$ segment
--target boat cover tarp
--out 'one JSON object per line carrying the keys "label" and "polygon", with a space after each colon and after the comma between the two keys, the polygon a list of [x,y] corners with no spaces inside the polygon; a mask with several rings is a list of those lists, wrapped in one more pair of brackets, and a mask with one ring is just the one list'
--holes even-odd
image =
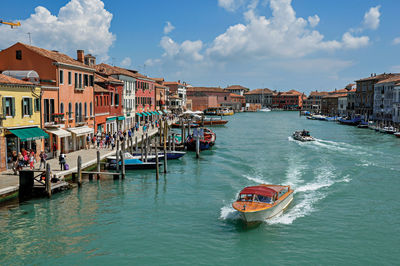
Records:
{"label": "boat cover tarp", "polygon": [[276,190],[273,189],[265,186],[251,186],[243,189],[240,193],[241,194],[254,194],[268,197],[272,197],[277,193]]}

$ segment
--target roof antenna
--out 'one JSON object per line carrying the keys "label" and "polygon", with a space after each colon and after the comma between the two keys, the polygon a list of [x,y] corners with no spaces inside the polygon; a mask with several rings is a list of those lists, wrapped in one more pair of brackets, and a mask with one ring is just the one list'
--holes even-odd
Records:
{"label": "roof antenna", "polygon": [[29,37],[29,44],[32,45],[31,42],[31,33],[29,31],[27,34]]}

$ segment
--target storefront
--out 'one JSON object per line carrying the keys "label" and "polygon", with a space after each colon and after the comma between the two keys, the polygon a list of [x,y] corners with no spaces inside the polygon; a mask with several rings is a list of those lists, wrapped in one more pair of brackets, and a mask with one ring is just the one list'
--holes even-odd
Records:
{"label": "storefront", "polygon": [[7,129],[7,132],[5,136],[6,140],[6,158],[11,158],[14,151],[18,154],[20,152],[33,150],[36,154],[40,152],[41,148],[41,139],[48,139],[49,135],[38,127],[32,127],[30,128],[17,128]]}
{"label": "storefront", "polygon": [[117,130],[117,123],[116,121],[117,117],[113,116],[115,117],[108,117],[106,120],[106,133],[114,134]]}
{"label": "storefront", "polygon": [[68,131],[72,133],[72,137],[69,137],[69,141],[71,146],[72,146],[72,151],[81,150],[79,149],[84,149],[86,145],[86,139],[87,135],[93,135],[94,133],[94,129],[87,126],[81,126],[83,127],[69,128]]}
{"label": "storefront", "polygon": [[[49,133],[51,138],[45,140],[45,151],[49,159],[55,157],[52,155],[58,156],[60,152],[68,153],[70,151],[69,140],[70,136],[71,138],[71,133],[63,129],[59,128],[46,128],[45,130]],[[56,146],[54,146],[54,143],[56,143]]]}

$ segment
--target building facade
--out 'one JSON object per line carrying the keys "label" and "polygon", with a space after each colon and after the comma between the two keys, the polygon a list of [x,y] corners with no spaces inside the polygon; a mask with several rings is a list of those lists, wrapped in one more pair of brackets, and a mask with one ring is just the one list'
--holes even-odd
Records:
{"label": "building facade", "polygon": [[231,85],[233,86],[228,86],[225,90],[230,92],[231,93],[242,96],[244,96],[245,93],[249,92],[249,88],[246,88],[240,85]]}
{"label": "building facade", "polygon": [[264,89],[257,89],[249,91],[245,93],[244,94],[246,103],[253,104],[259,104],[263,107],[267,107],[271,108],[272,107],[272,103],[273,93],[270,89],[266,88]]}
{"label": "building facade", "polygon": [[84,64],[84,53],[81,49],[77,51],[77,60],[70,57],[57,51],[52,51],[22,43],[18,43],[0,52],[0,70],[34,70],[38,73],[42,90],[41,103],[42,123],[42,128],[49,133],[50,138],[45,140],[44,148],[50,157],[53,153],[52,150],[56,149],[56,153],[63,152],[68,153],[68,152],[80,149],[85,146],[85,137],[89,134],[93,134],[94,122],[93,94],[94,78],[94,69]]}
{"label": "building facade", "polygon": [[381,81],[392,77],[396,75],[396,74],[389,73],[389,74],[384,73],[379,75],[373,74],[369,77],[361,79],[356,81],[356,92],[355,113],[361,115],[365,120],[369,120],[373,118],[374,98],[374,94],[375,84]]}
{"label": "building facade", "polygon": [[375,84],[374,93],[373,118],[374,121],[378,121],[384,123],[382,124],[390,125],[394,122],[396,114],[395,104],[396,100],[396,92],[394,88],[398,85],[395,85],[400,82],[400,76],[393,76],[393,77],[386,79],[380,81]]}
{"label": "building facade", "polygon": [[[182,111],[186,109],[187,93],[187,88],[188,88],[185,82],[181,83],[179,79],[178,82],[164,82],[163,85],[167,87],[168,87],[169,94],[168,95],[168,99],[171,104],[170,105],[171,108],[176,110],[178,108],[182,109],[180,110]],[[177,101],[177,96],[181,100]],[[180,106],[174,105],[172,104],[180,104]]]}
{"label": "building facade", "polygon": [[295,90],[291,90],[287,92],[279,92],[273,95],[272,100],[272,106],[273,108],[277,108],[285,110],[297,110],[302,109],[303,104],[303,100],[307,99],[306,98],[304,94],[299,92]]}
{"label": "building facade", "polygon": [[41,105],[40,98],[41,92],[41,88],[35,84],[17,79],[1,74],[0,75],[0,172],[10,168],[11,156],[15,153],[33,150],[38,154],[44,149],[43,140],[48,138],[48,134],[40,129],[41,113],[40,115]]}
{"label": "building facade", "polygon": [[321,101],[323,97],[328,95],[328,92],[324,92],[312,91],[306,100],[304,100],[303,105],[303,110],[309,111],[313,113],[321,113]]}

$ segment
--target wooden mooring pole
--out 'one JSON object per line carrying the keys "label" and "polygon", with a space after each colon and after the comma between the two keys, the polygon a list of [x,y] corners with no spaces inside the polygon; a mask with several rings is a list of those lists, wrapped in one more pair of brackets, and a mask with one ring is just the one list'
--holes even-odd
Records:
{"label": "wooden mooring pole", "polygon": [[165,118],[164,129],[164,148],[163,146],[164,150],[164,173],[167,173],[167,146],[166,144],[168,132],[168,124],[166,119]]}
{"label": "wooden mooring pole", "polygon": [[143,159],[144,145],[144,134],[142,134],[141,143],[141,160],[143,163]]}
{"label": "wooden mooring pole", "polygon": [[46,165],[45,182],[46,193],[48,198],[51,198],[52,194],[51,184],[51,180],[50,165],[48,162]]}
{"label": "wooden mooring pole", "polygon": [[138,150],[138,138],[139,137],[135,136],[135,152],[139,151]]}
{"label": "wooden mooring pole", "polygon": [[77,163],[77,172],[78,178],[77,176],[78,182],[78,186],[81,187],[82,185],[82,161],[81,156],[78,156]]}
{"label": "wooden mooring pole", "polygon": [[172,142],[173,150],[174,152],[176,148],[175,145],[175,133],[172,133]]}
{"label": "wooden mooring pole", "polygon": [[125,162],[124,155],[123,151],[120,151],[121,163],[121,179],[124,179],[125,177],[126,170],[125,167]]}
{"label": "wooden mooring pole", "polygon": [[156,180],[159,180],[159,164],[158,151],[157,144],[157,140],[155,140],[155,145],[154,150],[155,148],[156,164]]}
{"label": "wooden mooring pole", "polygon": [[200,156],[200,139],[198,135],[196,137],[196,158],[199,158]]}
{"label": "wooden mooring pole", "polygon": [[[98,149],[97,154],[97,165],[96,169],[99,174],[100,170],[101,172],[100,157],[100,152]],[[98,173],[97,175],[98,180],[100,177],[100,176]],[[92,179],[93,176],[90,176],[89,174],[89,179]]]}
{"label": "wooden mooring pole", "polygon": [[119,160],[119,156],[120,152],[119,154],[120,149],[119,146],[120,146],[119,137],[117,136],[116,156],[116,161],[117,165],[116,166],[116,170],[119,171],[119,163],[118,165]]}

